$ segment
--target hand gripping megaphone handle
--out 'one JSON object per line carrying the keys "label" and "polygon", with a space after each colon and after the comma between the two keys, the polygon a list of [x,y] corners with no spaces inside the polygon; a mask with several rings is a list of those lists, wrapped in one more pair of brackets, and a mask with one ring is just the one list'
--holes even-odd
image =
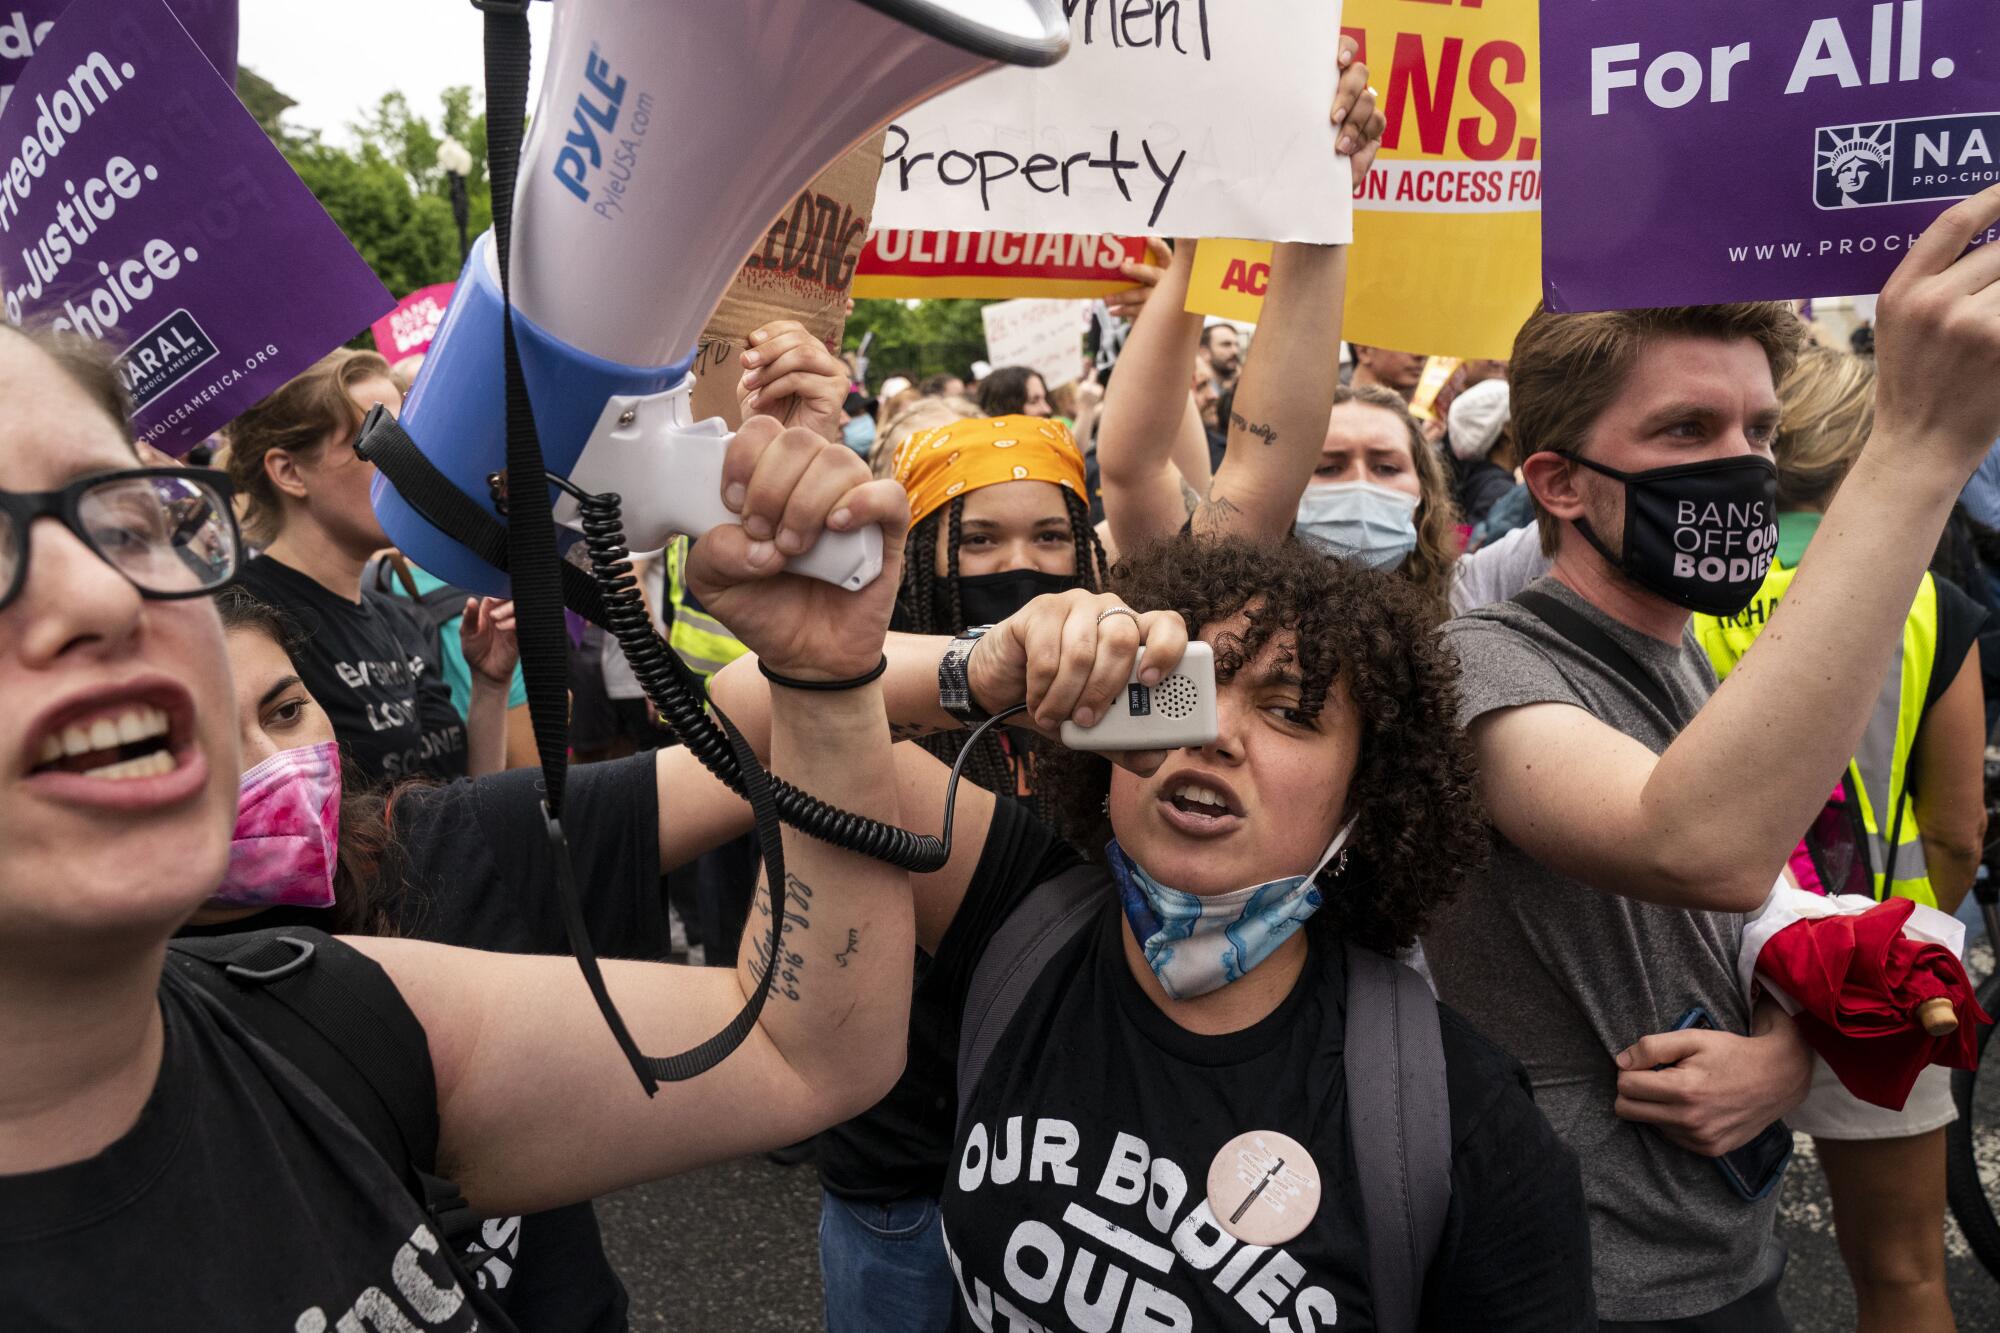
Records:
{"label": "hand gripping megaphone handle", "polygon": [[[657,395],[610,397],[568,480],[583,492],[620,495],[628,549],[638,552],[657,550],[679,533],[698,537],[715,527],[739,521],[726,507],[721,496],[723,463],[732,435],[721,420],[686,421],[687,384]],[[850,533],[823,532],[811,548],[787,559],[786,570],[818,579],[852,591],[873,583],[882,570],[882,532],[873,525]],[[554,510],[557,521],[581,531],[581,514],[575,501],[565,495]]]}

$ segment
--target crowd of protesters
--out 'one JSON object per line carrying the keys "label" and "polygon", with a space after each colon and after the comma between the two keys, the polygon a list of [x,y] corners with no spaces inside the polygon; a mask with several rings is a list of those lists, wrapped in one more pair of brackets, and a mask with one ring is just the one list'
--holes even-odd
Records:
{"label": "crowd of protesters", "polygon": [[[684,1049],[770,988],[749,1040],[707,1074],[642,1097],[571,960],[527,726],[511,604],[455,589],[389,551],[355,440],[371,407],[399,410],[407,379],[372,353],[336,352],[234,421],[208,469],[140,457],[112,369],[55,335],[0,330],[0,1174],[0,1324],[22,1328],[622,1329],[627,1305],[590,1206],[605,1191],[757,1151],[816,1164],[826,1319],[834,1333],[951,1329],[1785,1329],[1775,1192],[1735,1163],[1789,1124],[1815,1140],[1864,1330],[1952,1329],[1944,1272],[1944,1129],[1955,1109],[1935,1067],[1898,1111],[1862,1102],[1827,1072],[1782,1006],[1738,981],[1745,922],[1779,883],[1957,909],[1984,851],[1983,754],[2000,687],[1983,628],[1997,599],[2000,259],[1966,242],[2000,218],[2000,190],[1947,210],[1885,287],[1867,352],[1831,348],[1785,302],[1527,316],[1507,361],[1451,362],[1341,341],[1347,247],[1280,243],[1254,331],[1185,310],[1198,241],[1155,242],[1116,308],[1132,322],[1108,377],[1082,358],[1072,383],[1015,366],[866,382],[796,321],[760,328],[745,353],[723,483],[735,521],[643,557],[636,575],[657,629],[774,775],[862,816],[954,838],[944,866],[916,875],[786,828],[782,957],[758,878],[752,809],[676,743],[616,645],[590,630],[571,658],[577,758],[565,823],[584,920],[641,1049]],[[1087,753],[1059,740],[1174,672],[1195,643],[1213,655],[1217,734],[1174,751]],[[785,571],[822,532],[884,530],[882,578],[848,592]],[[1383,124],[1350,49],[1333,114],[1359,180]],[[1435,1039],[1422,1055],[1375,1006],[1414,995]],[[1370,1118],[1384,1099],[1436,1133],[1432,1157]],[[1401,1068],[1434,1079],[1421,1106],[1398,1100]]]}

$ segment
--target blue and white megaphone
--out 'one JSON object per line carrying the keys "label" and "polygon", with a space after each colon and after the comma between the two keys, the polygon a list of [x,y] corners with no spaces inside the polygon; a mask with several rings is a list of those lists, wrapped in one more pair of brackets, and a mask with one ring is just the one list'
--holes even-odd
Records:
{"label": "blue and white megaphone", "polygon": [[[1069,26],[1053,0],[556,0],[552,45],[515,192],[511,271],[516,336],[547,468],[588,493],[620,493],[629,548],[641,552],[733,520],[718,492],[729,429],[718,419],[692,421],[690,368],[698,336],[746,257],[813,176],[904,109],[998,64],[1049,65],[1067,53]],[[503,309],[492,233],[476,242],[400,421],[431,463],[467,496],[497,515],[487,478],[505,468]],[[430,523],[378,474],[372,503],[391,541],[415,562],[446,581],[490,595],[508,595],[508,577]],[[788,568],[854,589],[881,572],[881,533],[827,534]],[[577,526],[575,501],[559,497],[556,520]]]}

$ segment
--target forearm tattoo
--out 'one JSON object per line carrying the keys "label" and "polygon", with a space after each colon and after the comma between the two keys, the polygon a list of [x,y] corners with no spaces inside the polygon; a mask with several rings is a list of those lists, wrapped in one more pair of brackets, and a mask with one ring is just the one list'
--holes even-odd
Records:
{"label": "forearm tattoo", "polygon": [[945,728],[919,723],[900,723],[892,722],[889,727],[892,743],[923,739],[929,736],[941,733]]}
{"label": "forearm tattoo", "polygon": [[1202,534],[1224,528],[1234,516],[1240,513],[1239,507],[1225,497],[1212,496],[1197,507],[1191,515],[1191,526],[1195,533]]}
{"label": "forearm tattoo", "polygon": [[1252,423],[1240,413],[1232,411],[1229,416],[1232,429],[1244,432],[1261,440],[1267,448],[1277,443],[1277,433],[1274,427],[1265,423]]}
{"label": "forearm tattoo", "polygon": [[771,956],[769,896],[761,879],[753,902],[761,922],[754,927],[753,968],[756,977],[767,978],[773,994],[794,1001],[800,1000],[799,988],[806,961],[800,943],[792,937],[809,930],[813,888],[793,873],[786,872],[786,912],[781,934],[782,946],[775,968]]}

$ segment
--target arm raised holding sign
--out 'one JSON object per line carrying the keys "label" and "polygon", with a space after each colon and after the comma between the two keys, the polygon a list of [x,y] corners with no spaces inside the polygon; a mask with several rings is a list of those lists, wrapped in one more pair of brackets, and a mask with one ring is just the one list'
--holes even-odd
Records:
{"label": "arm raised holding sign", "polygon": [[[1346,247],[1281,243],[1274,254],[1271,292],[1255,351],[1238,392],[1226,471],[1245,449],[1263,451],[1264,457],[1238,462],[1225,495],[1211,487],[1194,514],[1195,529],[1204,533],[1283,534],[1289,531],[1298,496],[1310,474],[1331,402],[1331,382],[1322,396],[1292,391],[1336,364]],[[1118,549],[1127,550],[1180,529],[1187,513],[1173,460],[1185,442],[1201,442],[1201,425],[1186,386],[1203,318],[1184,309],[1195,245],[1183,241],[1136,323],[1107,394],[1097,448],[1107,513]],[[1350,155],[1354,181],[1366,180],[1385,126],[1353,39],[1342,37],[1339,58],[1343,71],[1329,119],[1339,128],[1338,151]],[[1280,441],[1310,440],[1311,454],[1275,448]]]}
{"label": "arm raised holding sign", "polygon": [[[1659,755],[1576,707],[1550,702],[1497,710],[1471,724],[1490,815],[1496,827],[1531,857],[1585,883],[1678,907],[1754,911],[1863,736],[1892,645],[1902,631],[1934,540],[1963,484],[2000,432],[2000,387],[1990,369],[2000,358],[2000,247],[1970,245],[2000,220],[2000,187],[1946,210],[1921,236],[1882,292],[1879,306],[1875,427],[1814,537],[1769,626],[1714,694]],[[1683,499],[1671,515],[1689,520],[1658,532],[1636,523],[1622,490],[1643,485],[1590,471],[1605,454],[1626,474],[1683,461],[1768,459],[1778,405],[1764,355],[1749,338],[1661,337],[1633,358],[1621,391],[1576,448],[1528,435],[1527,482],[1558,537],[1556,575],[1594,605],[1656,638],[1677,642],[1689,607],[1730,575],[1728,560],[1658,558],[1659,542],[1718,550],[1740,527]],[[1524,395],[1552,391],[1524,382],[1519,343],[1513,370],[1518,423]],[[1589,530],[1622,560],[1622,576],[1572,529]],[[1543,314],[1530,321],[1532,330],[1592,318]],[[1621,507],[1628,516],[1624,533],[1603,520]]]}

